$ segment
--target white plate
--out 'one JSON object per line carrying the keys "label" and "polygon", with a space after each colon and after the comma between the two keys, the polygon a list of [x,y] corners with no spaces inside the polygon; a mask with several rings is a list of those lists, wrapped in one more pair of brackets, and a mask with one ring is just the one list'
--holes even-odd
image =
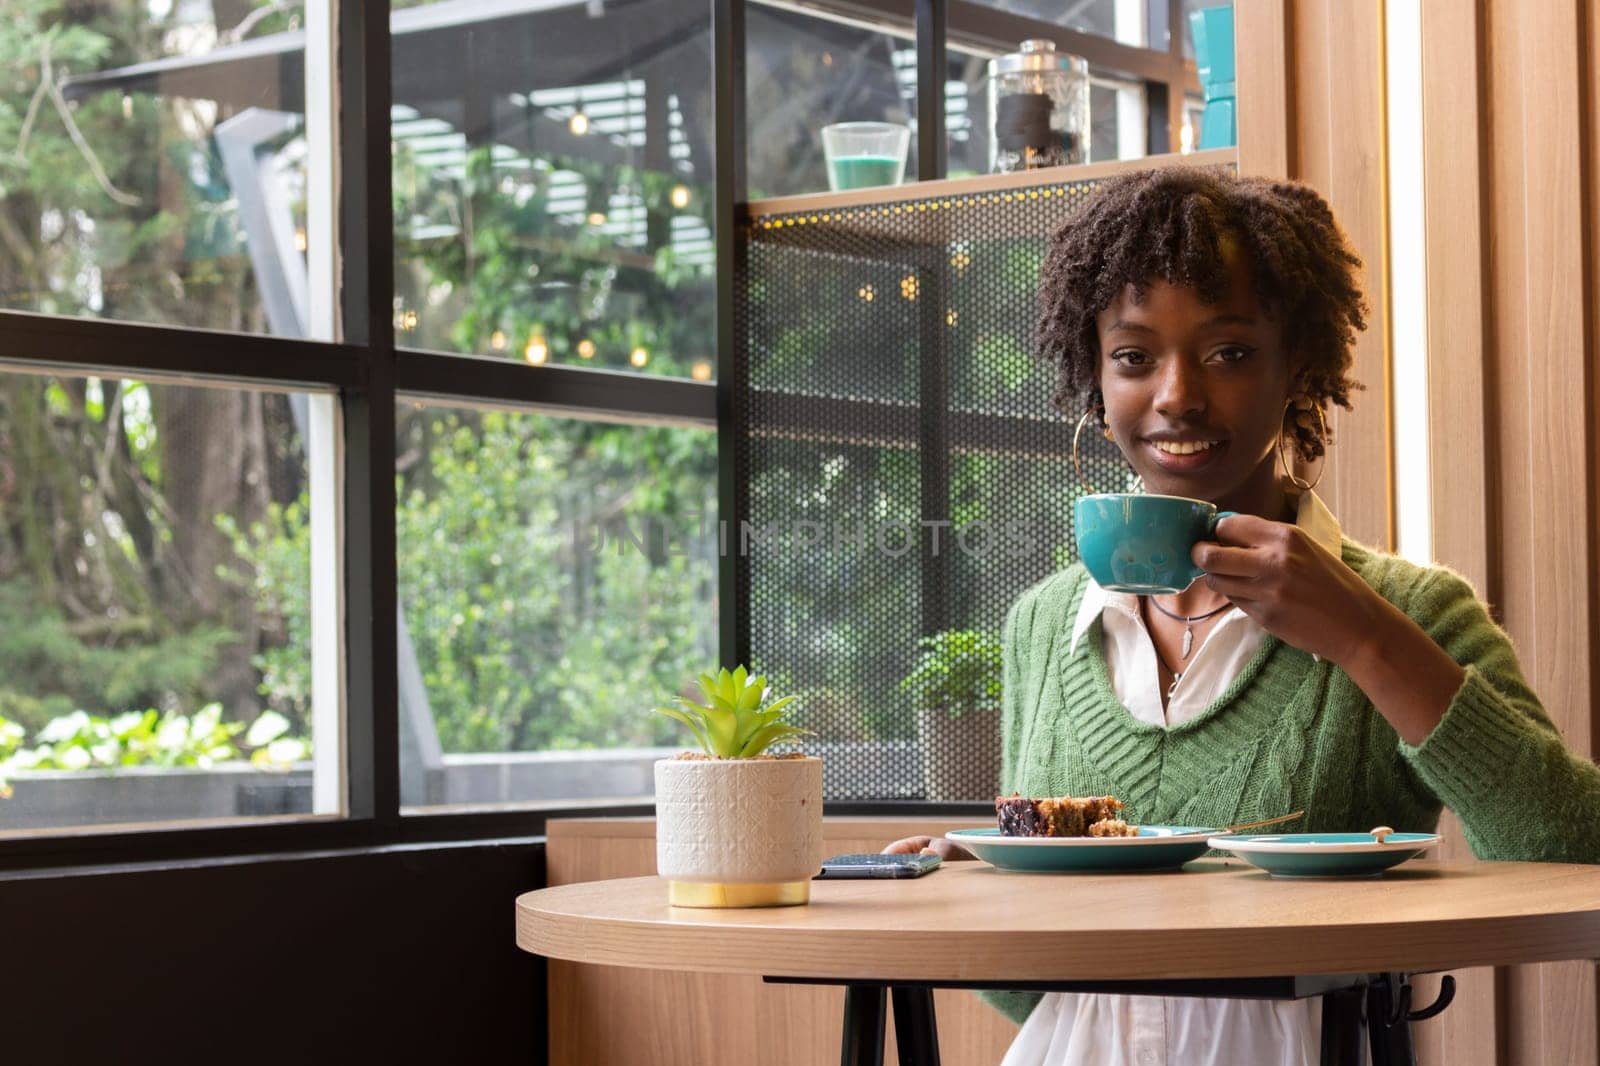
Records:
{"label": "white plate", "polygon": [[[1442,843],[1442,837],[1436,834],[1393,833],[1385,842],[1380,842],[1369,834],[1350,834],[1217,835],[1210,843],[1211,847],[1239,852],[1272,852],[1296,854],[1364,853],[1404,850],[1418,850],[1432,847]],[[1330,839],[1306,839],[1323,835]]]}
{"label": "white plate", "polygon": [[1309,833],[1226,836],[1216,836],[1208,842],[1217,849],[1231,852],[1276,877],[1309,877],[1374,876],[1421,854],[1442,842],[1438,834],[1410,833],[1390,833],[1382,843],[1372,833]]}

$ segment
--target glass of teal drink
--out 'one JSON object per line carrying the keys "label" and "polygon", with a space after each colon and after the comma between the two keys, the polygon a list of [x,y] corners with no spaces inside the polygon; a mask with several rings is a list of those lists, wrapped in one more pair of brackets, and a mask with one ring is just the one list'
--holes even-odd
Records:
{"label": "glass of teal drink", "polygon": [[900,124],[881,122],[846,122],[826,126],[821,130],[831,190],[842,191],[876,186],[900,184],[903,179],[909,143],[909,127]]}

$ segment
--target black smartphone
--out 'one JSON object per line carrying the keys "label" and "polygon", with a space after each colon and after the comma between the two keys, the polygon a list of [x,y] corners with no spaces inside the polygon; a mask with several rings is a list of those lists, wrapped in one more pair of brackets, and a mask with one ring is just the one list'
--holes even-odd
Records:
{"label": "black smartphone", "polygon": [[896,854],[864,853],[836,855],[824,861],[817,879],[846,878],[910,878],[922,876],[938,867],[942,860],[937,854]]}

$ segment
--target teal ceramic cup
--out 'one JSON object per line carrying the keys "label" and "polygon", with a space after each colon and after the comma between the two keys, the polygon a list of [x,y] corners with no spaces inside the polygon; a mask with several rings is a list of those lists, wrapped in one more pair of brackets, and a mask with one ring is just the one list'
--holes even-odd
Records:
{"label": "teal ceramic cup", "polygon": [[1214,539],[1217,523],[1235,512],[1218,510],[1212,503],[1183,497],[1134,494],[1096,494],[1079,497],[1074,507],[1075,531],[1080,558],[1097,583],[1109,591],[1139,594],[1176,593],[1186,588],[1205,572],[1192,563],[1190,554],[1195,542]]}

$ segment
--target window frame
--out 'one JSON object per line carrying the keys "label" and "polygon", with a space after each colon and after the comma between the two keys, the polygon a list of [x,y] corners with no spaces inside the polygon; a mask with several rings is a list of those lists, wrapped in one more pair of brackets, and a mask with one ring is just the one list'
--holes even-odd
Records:
{"label": "window frame", "polygon": [[[734,467],[741,406],[731,312],[740,219],[748,196],[742,138],[745,106],[744,0],[711,0],[714,118],[717,381],[711,383],[567,366],[527,366],[511,361],[396,347],[393,315],[395,257],[391,186],[391,41],[388,6],[330,0],[335,62],[327,87],[337,164],[338,340],[330,342],[0,310],[0,329],[7,338],[0,371],[118,375],[161,381],[331,391],[338,399],[343,437],[336,461],[344,489],[342,559],[346,812],[340,815],[44,830],[0,841],[0,871],[110,863],[210,859],[468,839],[525,838],[543,833],[546,819],[568,815],[649,815],[654,805],[542,804],[460,812],[447,809],[401,813],[400,782],[394,465],[396,404],[407,399],[484,404],[549,413],[700,425],[718,433],[718,507],[731,521],[748,512]],[[1178,142],[1185,96],[1199,90],[1193,62],[1183,57],[1181,32],[1170,33],[1166,51],[1134,47],[963,0],[809,0],[801,9],[811,14],[916,30],[918,74],[917,115],[922,128],[944,129],[944,74],[948,43],[972,51],[1008,52],[1024,37],[1046,37],[1099,68],[1143,81],[1150,93],[1152,154]],[[736,552],[719,563],[719,647],[726,663],[748,660],[747,576]],[[889,801],[829,803],[829,813],[972,813],[974,805]],[[944,137],[919,144],[920,181],[945,177]],[[1179,29],[1181,0],[1145,0],[1151,21],[1164,8],[1169,28]]]}

